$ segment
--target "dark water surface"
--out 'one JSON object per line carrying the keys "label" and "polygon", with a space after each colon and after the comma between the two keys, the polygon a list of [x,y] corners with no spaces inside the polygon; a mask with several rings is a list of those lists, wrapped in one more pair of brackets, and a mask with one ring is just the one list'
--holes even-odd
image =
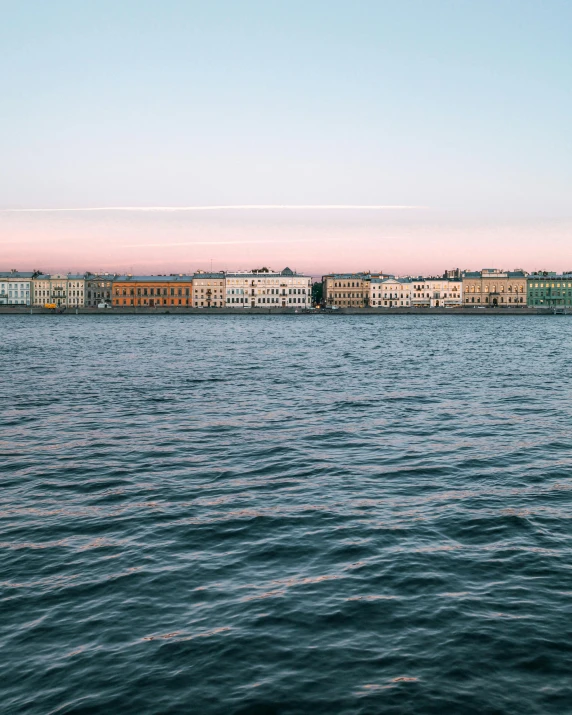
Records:
{"label": "dark water surface", "polygon": [[572,319],[564,317],[346,316],[217,317],[1,316],[0,321],[0,711],[10,713],[496,713],[572,713]]}

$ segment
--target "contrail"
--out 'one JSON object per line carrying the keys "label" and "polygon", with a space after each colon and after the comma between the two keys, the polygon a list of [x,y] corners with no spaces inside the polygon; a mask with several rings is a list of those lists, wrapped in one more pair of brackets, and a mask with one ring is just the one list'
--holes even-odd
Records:
{"label": "contrail", "polygon": [[292,243],[304,241],[304,239],[286,239],[282,240],[278,239],[278,241],[271,242],[263,240],[247,240],[225,241],[201,241],[187,242],[165,243],[150,243],[124,244],[120,246],[121,248],[158,247],[196,246],[203,245],[207,246],[218,245],[231,245],[254,244],[259,244],[270,245],[273,243]]}
{"label": "contrail", "polygon": [[374,211],[383,210],[411,210],[428,208],[426,206],[406,205],[212,205],[210,206],[183,206],[119,207],[92,207],[70,208],[14,208],[0,209],[0,213],[46,213],[69,212],[107,212],[111,211],[128,212],[184,212],[217,211],[266,210],[370,210]]}

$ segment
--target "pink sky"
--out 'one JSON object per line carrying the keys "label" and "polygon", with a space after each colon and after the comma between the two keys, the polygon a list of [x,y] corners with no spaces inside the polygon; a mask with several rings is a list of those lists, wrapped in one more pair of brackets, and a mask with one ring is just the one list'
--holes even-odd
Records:
{"label": "pink sky", "polygon": [[477,269],[487,267],[562,270],[572,270],[570,243],[572,222],[564,220],[541,221],[537,220],[517,221],[509,217],[487,222],[463,219],[427,208],[371,209],[295,209],[192,211],[116,211],[0,212],[0,269],[82,272],[86,270],[97,271],[145,273],[191,272],[212,267],[216,270],[240,270],[265,265],[279,270],[287,265],[299,271],[315,275],[336,271],[376,270],[402,275],[437,274],[454,267]]}

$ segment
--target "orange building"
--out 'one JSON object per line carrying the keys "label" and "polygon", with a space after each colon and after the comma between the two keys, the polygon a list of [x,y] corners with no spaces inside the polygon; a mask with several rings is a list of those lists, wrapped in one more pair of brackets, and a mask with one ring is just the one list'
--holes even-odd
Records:
{"label": "orange building", "polygon": [[112,307],[157,307],[161,306],[192,307],[192,277],[187,275],[153,276],[138,276],[126,275],[115,278],[113,285]]}

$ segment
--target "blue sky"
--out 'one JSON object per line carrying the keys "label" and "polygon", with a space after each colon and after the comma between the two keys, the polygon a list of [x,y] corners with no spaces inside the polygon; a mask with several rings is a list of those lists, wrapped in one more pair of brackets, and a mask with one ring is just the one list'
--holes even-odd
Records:
{"label": "blue sky", "polygon": [[[401,204],[427,207],[425,214],[400,213],[403,226],[461,227],[534,225],[568,227],[571,217],[572,2],[561,0],[457,0],[226,2],[131,2],[73,2],[1,2],[0,70],[2,77],[0,208],[276,204]],[[278,212],[270,217],[209,218],[208,233],[219,223],[226,235],[253,225],[272,231],[295,230],[300,218]],[[51,216],[43,226],[25,216],[0,219],[0,228],[29,242],[35,236],[56,235],[60,224]],[[370,221],[372,233],[384,235],[378,214],[355,217],[357,224]],[[305,226],[316,222],[316,240],[324,239],[324,220],[303,216]],[[153,231],[137,223],[138,230],[153,239]]]}

